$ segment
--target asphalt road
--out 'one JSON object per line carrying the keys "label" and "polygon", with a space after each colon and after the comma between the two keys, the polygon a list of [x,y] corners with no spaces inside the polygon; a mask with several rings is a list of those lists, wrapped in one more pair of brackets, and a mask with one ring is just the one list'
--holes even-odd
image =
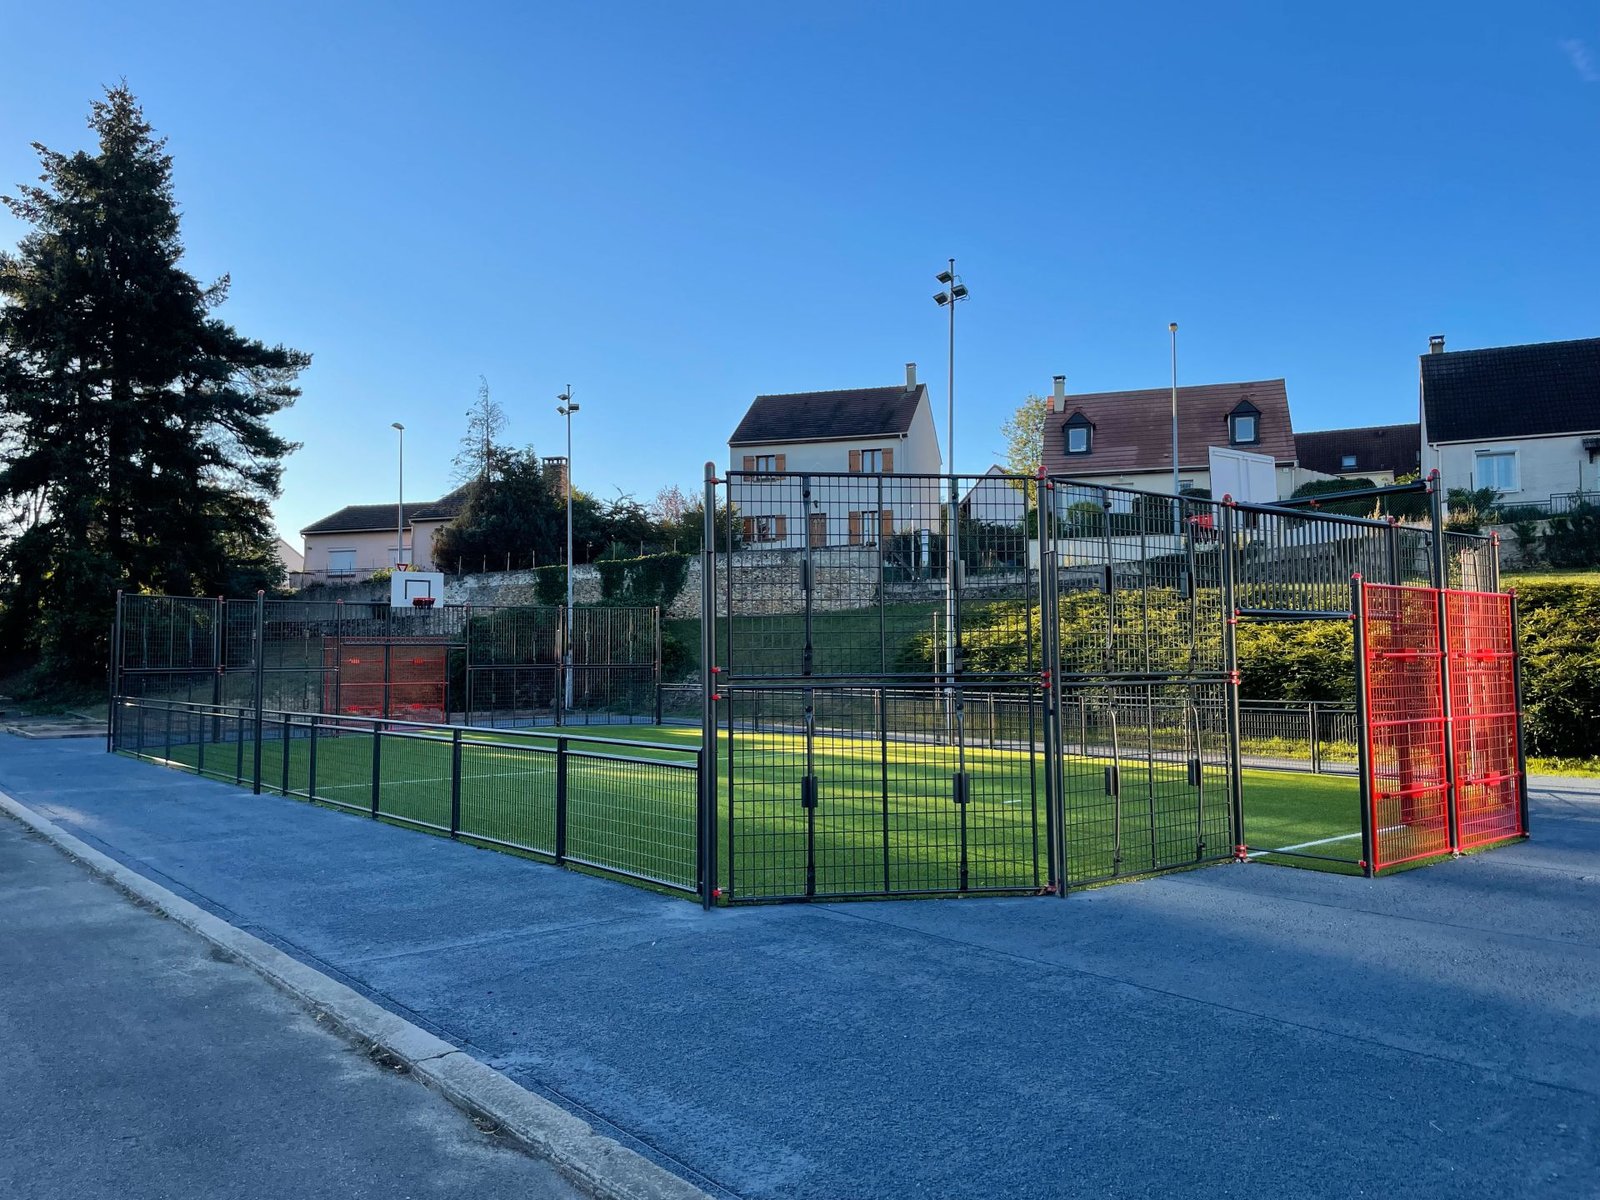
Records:
{"label": "asphalt road", "polygon": [[490,851],[112,756],[89,744],[0,741],[0,788],[109,855],[345,982],[713,1192],[778,1200],[923,1197],[1248,1198],[1379,1196],[1583,1198],[1600,1197],[1600,794],[1580,786],[1541,789],[1534,798],[1532,842],[1373,881],[1258,864],[1220,866],[1055,898],[811,905],[717,911]]}
{"label": "asphalt road", "polygon": [[222,959],[198,936],[140,907],[16,823],[0,815],[0,1196],[12,1200],[223,1200],[459,1198],[575,1198],[578,1194],[547,1165],[500,1144],[447,1101],[385,1067],[325,1028],[249,969]]}

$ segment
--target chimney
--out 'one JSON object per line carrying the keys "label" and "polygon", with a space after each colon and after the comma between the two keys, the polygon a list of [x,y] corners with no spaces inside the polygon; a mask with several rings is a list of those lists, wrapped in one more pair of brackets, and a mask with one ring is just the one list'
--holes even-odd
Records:
{"label": "chimney", "polygon": [[1054,375],[1053,380],[1053,388],[1050,411],[1054,413],[1064,412],[1065,402],[1065,375]]}
{"label": "chimney", "polygon": [[1445,339],[1444,335],[1432,335],[1429,339],[1429,350],[1431,354],[1436,354],[1443,353],[1445,348]]}
{"label": "chimney", "polygon": [[915,390],[917,386],[916,367],[916,362],[909,362],[905,364],[906,382],[906,386],[907,390]]}

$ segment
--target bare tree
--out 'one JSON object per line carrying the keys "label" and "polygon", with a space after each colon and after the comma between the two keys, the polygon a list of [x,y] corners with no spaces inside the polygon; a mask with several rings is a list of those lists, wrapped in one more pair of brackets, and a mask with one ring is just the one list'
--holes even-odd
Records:
{"label": "bare tree", "polygon": [[504,449],[497,440],[509,421],[507,415],[501,406],[492,399],[486,378],[481,375],[477,401],[468,412],[468,428],[460,443],[460,448],[453,460],[453,481],[458,485],[477,480],[486,483],[490,481],[497,461],[504,456]]}

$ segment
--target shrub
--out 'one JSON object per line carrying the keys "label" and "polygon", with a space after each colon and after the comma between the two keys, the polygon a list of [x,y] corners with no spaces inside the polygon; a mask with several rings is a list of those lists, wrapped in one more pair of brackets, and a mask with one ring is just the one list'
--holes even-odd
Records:
{"label": "shrub", "polygon": [[565,564],[536,568],[534,574],[535,596],[539,603],[545,605],[564,605],[566,597],[567,571]]}
{"label": "shrub", "polygon": [[1528,754],[1544,756],[1595,756],[1600,738],[1595,734],[1600,725],[1600,580],[1532,581],[1518,586],[1521,615],[1525,733]]}
{"label": "shrub", "polygon": [[1550,566],[1566,568],[1600,566],[1600,506],[1582,504],[1565,513],[1551,517],[1543,538],[1543,556]]}
{"label": "shrub", "polygon": [[599,560],[596,564],[600,575],[602,602],[607,604],[670,607],[686,583],[690,555],[678,553],[667,553],[627,559],[609,558]]}

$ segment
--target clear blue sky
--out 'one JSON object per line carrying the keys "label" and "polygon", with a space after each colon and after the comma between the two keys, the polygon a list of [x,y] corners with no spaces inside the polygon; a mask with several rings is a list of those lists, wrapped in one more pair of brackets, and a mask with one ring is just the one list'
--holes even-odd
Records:
{"label": "clear blue sky", "polygon": [[[234,276],[227,316],[245,333],[313,352],[303,399],[280,428],[305,446],[291,460],[277,514],[286,533],[348,502],[383,501],[394,493],[394,419],[407,424],[407,498],[438,495],[481,372],[511,415],[511,440],[561,452],[553,397],[570,382],[579,402],[576,483],[601,496],[695,483],[755,393],[890,384],[917,360],[943,419],[945,327],[931,276],[953,254],[974,295],[958,314],[958,468],[981,469],[998,456],[1003,416],[1060,371],[1078,392],[1164,384],[1168,320],[1179,320],[1184,381],[1287,377],[1297,428],[1415,419],[1416,356],[1437,331],[1455,348],[1600,335],[1600,3],[1584,2],[1299,5],[828,3],[273,5],[0,2],[0,187],[37,174],[30,140],[69,150],[85,144],[84,113],[101,85],[126,77],[173,150],[191,271]],[[22,231],[0,215],[0,245]]]}

